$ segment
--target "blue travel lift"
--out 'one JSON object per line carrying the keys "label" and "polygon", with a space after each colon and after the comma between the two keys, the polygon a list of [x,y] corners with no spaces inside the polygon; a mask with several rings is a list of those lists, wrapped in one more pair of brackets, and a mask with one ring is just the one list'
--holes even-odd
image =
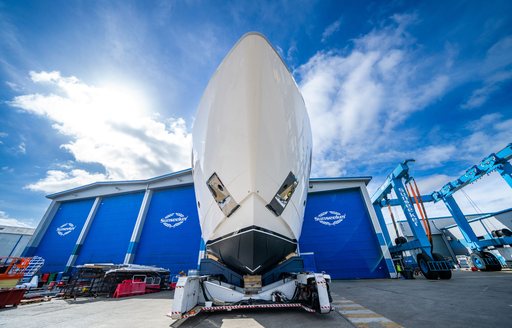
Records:
{"label": "blue travel lift", "polygon": [[474,265],[481,271],[498,271],[502,268],[498,259],[491,253],[487,251],[489,247],[493,247],[497,248],[506,245],[512,245],[512,232],[508,229],[504,229],[492,231],[492,235],[485,239],[479,240],[453,196],[455,192],[476,181],[482,177],[496,171],[501,175],[512,189],[512,166],[509,161],[512,159],[512,142],[496,154],[492,154],[483,159],[480,163],[471,167],[459,178],[446,184],[438,191],[433,192],[431,195],[432,201],[437,202],[442,200],[445,204],[459,228],[464,238],[469,245],[472,251],[471,256]]}
{"label": "blue travel lift", "polygon": [[[450,279],[452,275],[452,262],[445,260],[443,256],[437,253],[433,253],[433,249],[429,223],[423,202],[434,201],[430,196],[421,196],[413,177],[409,175],[409,168],[408,163],[415,161],[411,159],[399,164],[387,178],[381,187],[376,191],[372,197],[372,202],[380,224],[383,228],[383,234],[398,271],[402,271],[403,274],[411,271],[405,270],[403,262],[404,256],[407,252],[416,254],[416,262],[419,269],[426,278],[434,280],[439,279]],[[390,206],[400,206],[414,235],[414,239],[409,241],[405,237],[400,236],[394,216]],[[390,237],[382,211],[382,207],[388,207],[396,235],[393,245]],[[398,198],[391,199],[392,190]],[[414,206],[415,204],[421,216],[421,221]],[[405,275],[406,278],[411,275]]]}

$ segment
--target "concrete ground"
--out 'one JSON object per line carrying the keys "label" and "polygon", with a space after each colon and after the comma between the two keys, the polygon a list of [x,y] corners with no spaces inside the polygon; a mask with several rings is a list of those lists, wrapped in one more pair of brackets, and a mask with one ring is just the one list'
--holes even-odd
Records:
{"label": "concrete ground", "polygon": [[48,302],[20,305],[16,308],[10,308],[0,309],[0,327],[17,327],[32,328],[60,327],[64,328],[77,327],[168,327],[172,321],[166,314],[170,311],[172,293],[167,291],[134,297],[116,299],[104,298],[84,298],[75,300],[68,300],[54,299]]}
{"label": "concrete ground", "polygon": [[331,291],[362,305],[405,327],[512,327],[512,270],[496,272],[480,272],[454,271],[452,279],[431,281],[425,279],[421,276],[414,280],[371,280],[339,281],[332,284]]}
{"label": "concrete ground", "polygon": [[[180,327],[221,327],[225,328],[242,327],[246,328],[259,327],[398,327],[512,327],[512,271],[490,272],[475,272],[455,271],[451,281],[430,281],[420,277],[414,280],[366,280],[336,281],[330,284],[335,306],[337,310],[327,315],[310,314],[300,310],[258,311],[238,311],[209,314],[202,313],[184,322]],[[168,327],[173,321],[165,315],[171,310],[172,292],[162,292],[136,297],[117,299],[85,299],[74,301],[67,301],[55,299],[50,302],[24,305],[17,308],[0,310],[0,327]]]}

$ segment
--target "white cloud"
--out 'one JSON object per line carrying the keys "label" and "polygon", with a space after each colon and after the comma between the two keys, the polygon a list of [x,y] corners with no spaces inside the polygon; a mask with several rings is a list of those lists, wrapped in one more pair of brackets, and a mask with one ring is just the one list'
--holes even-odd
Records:
{"label": "white cloud", "polygon": [[438,190],[443,187],[447,183],[455,179],[455,177],[450,175],[442,174],[434,174],[427,177],[418,178],[417,181],[418,188],[419,188],[421,193],[431,193],[436,190]]}
{"label": "white cloud", "polygon": [[[497,212],[503,210],[511,208],[512,190],[498,173],[494,172],[484,177],[476,183],[469,185],[455,193],[454,197],[457,203],[465,215]],[[428,195],[435,191],[439,190],[446,184],[458,178],[461,175],[451,176],[443,174],[436,174],[431,176],[416,179],[419,190],[422,195]],[[424,203],[428,218],[446,217],[451,215],[443,201],[436,202],[438,203],[428,202]],[[405,216],[399,207],[393,207],[393,213],[398,220],[405,220]],[[385,218],[386,222],[390,223],[391,219],[387,208],[383,208],[382,212]],[[368,187],[373,192],[379,185],[373,184]],[[387,228],[392,230],[392,225]]]}
{"label": "white cloud", "polygon": [[59,169],[70,170],[74,168],[74,162],[72,161],[66,161],[68,162],[60,163],[56,164],[56,165]]}
{"label": "white cloud", "polygon": [[47,176],[43,179],[35,183],[28,185],[24,188],[35,191],[42,191],[48,193],[52,193],[71,189],[75,187],[84,185],[99,181],[103,181],[108,179],[108,176],[100,173],[90,173],[84,170],[78,169],[74,169],[68,172],[57,170],[51,170],[47,171]]}
{"label": "white cloud", "polygon": [[[460,138],[455,138],[451,144],[440,146],[429,146],[417,154],[415,163],[409,165],[411,175],[415,176],[421,194],[428,195],[439,190],[446,184],[459,178],[472,165],[469,165],[455,174],[432,174],[428,176],[416,176],[419,170],[427,168],[435,167],[444,161],[457,160],[463,160],[476,165],[492,152],[497,152],[507,145],[512,139],[512,119],[504,120],[502,114],[496,113],[490,113],[466,124],[467,136]],[[453,195],[464,214],[489,213],[511,208],[512,190],[498,173],[494,172],[467,186]],[[451,216],[443,201],[441,201],[436,203],[425,203],[426,210],[429,217],[436,217]],[[367,188],[371,196],[383,182],[385,177],[377,177],[371,181]],[[399,152],[402,159],[412,157],[412,153]],[[405,219],[401,210],[395,209],[399,219]],[[383,209],[384,217],[391,222],[387,213],[387,209]],[[390,167],[389,172],[394,168]]]}
{"label": "white cloud", "polygon": [[490,72],[500,70],[509,66],[512,62],[512,57],[509,55],[512,50],[512,35],[507,35],[509,36],[504,37],[491,46],[487,52],[485,63],[483,69]]}
{"label": "white cloud", "polygon": [[[421,194],[428,195],[435,191],[440,189],[447,183],[455,179],[456,177],[451,176],[444,174],[436,174],[416,179],[417,184]],[[436,203],[430,202],[428,203],[424,203],[427,214],[427,216],[431,218],[436,217],[451,216],[448,210],[443,202],[438,202]],[[463,208],[463,210],[470,210],[467,208]]]}
{"label": "white cloud", "polygon": [[286,54],[286,60],[289,65],[292,63],[293,63],[294,59],[298,52],[297,43],[295,40],[292,40]]}
{"label": "white cloud", "polygon": [[322,36],[321,42],[326,42],[328,38],[338,31],[340,29],[342,18],[341,20],[341,17],[335,21],[326,27],[327,28],[323,31]]}
{"label": "white cloud", "polygon": [[461,207],[465,209],[465,213],[485,213],[498,211],[510,208],[512,208],[512,190],[498,172],[494,172],[489,175],[482,178],[481,180],[462,189],[463,191],[455,193],[454,197]]}
{"label": "white cloud", "polygon": [[[426,163],[426,168],[435,165],[435,159],[448,161],[451,157],[457,160],[463,159],[476,165],[492,152],[498,152],[512,140],[512,120],[503,120],[502,114],[493,113],[482,116],[480,119],[467,123],[468,134],[466,137],[455,140],[453,144],[437,148],[433,147],[431,152],[423,153],[417,163]],[[474,214],[480,212],[495,212],[512,207],[512,190],[498,173],[494,172],[489,175],[455,193],[454,196],[465,214]],[[437,174],[417,179],[421,191],[428,194],[440,189],[446,184],[460,177],[470,165],[455,176],[451,176],[443,174]],[[427,210],[431,216],[445,216],[450,214],[442,202],[434,204],[429,204]],[[465,194],[477,205],[476,210]],[[433,162],[427,161],[430,156]]]}
{"label": "white cloud", "polygon": [[469,122],[466,127],[468,135],[455,141],[457,148],[464,151],[459,152],[458,157],[476,164],[477,161],[481,160],[492,152],[497,152],[503,148],[512,141],[512,119],[505,119],[501,113],[492,113],[481,116],[481,118],[474,121]]}
{"label": "white cloud", "polygon": [[[492,213],[507,209],[512,208],[512,190],[501,176],[496,171],[484,177],[476,182],[465,187],[453,194],[454,198],[465,215],[473,214]],[[429,194],[440,189],[446,184],[460,177],[460,176],[433,175],[427,178],[418,179],[418,183],[421,191]],[[427,212],[430,217],[451,216],[443,201],[436,203],[425,203]],[[461,175],[465,172],[460,172]]]}
{"label": "white cloud", "polygon": [[481,87],[473,91],[469,98],[461,107],[465,109],[471,109],[480,107],[488,100],[491,95],[502,88],[502,86],[512,78],[512,56],[509,55],[512,53],[512,34],[501,39],[492,46],[487,52],[485,60],[482,65],[477,66],[477,72],[484,80]]}
{"label": "white cloud", "polygon": [[13,82],[7,81],[5,82],[8,87],[12,90],[18,92],[20,92],[22,90],[18,84],[17,84]]}
{"label": "white cloud", "polygon": [[48,118],[59,133],[69,137],[71,141],[60,146],[71,153],[77,162],[101,164],[105,170],[105,174],[85,172],[81,170],[63,171],[48,171],[47,178],[28,186],[29,189],[53,192],[55,188],[72,187],[89,182],[93,179],[141,179],[189,167],[190,163],[191,136],[183,119],[162,119],[151,109],[151,104],[136,88],[123,86],[120,82],[116,85],[94,86],[88,85],[74,77],[63,77],[58,71],[48,72],[30,72],[31,80],[37,85],[44,84],[53,89],[53,93],[43,94],[35,93],[15,97],[9,104],[32,114]]}
{"label": "white cloud", "polygon": [[14,172],[14,168],[7,166],[3,166],[2,168],[1,166],[1,171],[4,172],[8,173],[12,173]]}
{"label": "white cloud", "polygon": [[493,93],[497,91],[501,88],[502,84],[506,82],[512,78],[512,70],[508,71],[501,71],[496,73],[485,80],[482,87],[478,89],[474,90],[470,97],[461,107],[465,109],[471,109],[479,107],[483,105],[489,98]]}
{"label": "white cloud", "polygon": [[[414,45],[414,40],[406,31],[407,25],[415,21],[415,15],[395,15],[392,24],[371,32],[355,40],[353,49],[348,53],[333,51],[321,51],[316,54],[305,64],[299,67],[296,72],[300,77],[300,87],[308,109],[314,136],[314,159],[313,175],[342,174],[352,163],[391,160],[399,157],[404,153],[392,149],[403,149],[407,140],[395,129],[412,113],[423,109],[434,102],[444,94],[449,87],[450,79],[439,67],[443,63],[424,56],[420,58]],[[437,152],[449,153],[452,149],[450,146]],[[428,148],[428,152],[435,153],[435,148]],[[385,154],[381,153],[383,149],[391,149]]]}
{"label": "white cloud", "polygon": [[26,154],[26,146],[24,142],[21,142],[18,146],[18,152],[22,154]]}
{"label": "white cloud", "polygon": [[26,227],[31,228],[33,227],[17,219],[13,218],[12,218],[5,212],[0,210],[0,225],[13,226],[22,227]]}
{"label": "white cloud", "polygon": [[452,144],[446,145],[428,146],[424,148],[416,154],[415,158],[417,162],[419,167],[424,168],[431,168],[440,166],[443,163],[454,159],[456,156],[458,150],[456,146]]}
{"label": "white cloud", "polygon": [[75,84],[79,82],[77,78],[72,76],[73,77],[62,77],[59,71],[54,71],[48,72],[44,71],[38,72],[31,71],[29,74],[32,81],[36,83],[43,82],[52,82],[58,84],[63,87],[66,87],[67,84],[71,85]]}
{"label": "white cloud", "polygon": [[283,57],[284,59],[284,52],[282,48],[278,45],[276,45],[275,48],[278,53],[282,59]]}

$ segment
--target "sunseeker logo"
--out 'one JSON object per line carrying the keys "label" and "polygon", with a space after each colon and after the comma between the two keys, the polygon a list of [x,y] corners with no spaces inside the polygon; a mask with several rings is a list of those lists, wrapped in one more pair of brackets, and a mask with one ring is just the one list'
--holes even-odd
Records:
{"label": "sunseeker logo", "polygon": [[332,226],[336,225],[340,223],[346,218],[346,214],[342,214],[338,212],[334,211],[326,211],[321,213],[314,218],[314,220],[320,223],[328,226]]}
{"label": "sunseeker logo", "polygon": [[189,218],[181,213],[176,213],[178,212],[175,213],[171,213],[165,216],[164,218],[160,219],[160,222],[165,226],[169,228],[175,228],[182,224]]}
{"label": "sunseeker logo", "polygon": [[64,236],[69,234],[77,227],[73,224],[71,223],[66,223],[56,228],[56,232],[61,236]]}

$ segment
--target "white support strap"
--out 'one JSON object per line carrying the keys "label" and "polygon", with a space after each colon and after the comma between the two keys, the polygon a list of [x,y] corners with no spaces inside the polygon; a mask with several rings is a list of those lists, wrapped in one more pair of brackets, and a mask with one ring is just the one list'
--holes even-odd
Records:
{"label": "white support strap", "polygon": [[315,273],[315,281],[317,288],[318,298],[319,296],[320,313],[324,314],[328,313],[332,310],[329,298],[327,283],[324,277],[324,274],[320,273]]}
{"label": "white support strap", "polygon": [[200,277],[195,276],[193,277],[180,277],[177,283],[174,296],[174,300],[172,304],[171,318],[176,319],[182,319],[184,315],[194,308],[195,308],[198,303],[200,288]]}

